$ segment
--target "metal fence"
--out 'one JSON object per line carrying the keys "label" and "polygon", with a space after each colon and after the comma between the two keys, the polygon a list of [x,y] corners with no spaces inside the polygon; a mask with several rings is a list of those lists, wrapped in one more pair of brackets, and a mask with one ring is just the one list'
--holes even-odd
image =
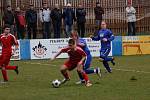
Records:
{"label": "metal fence", "polygon": [[0,33],[2,31],[2,27],[3,23],[2,18],[3,14],[2,16],[3,12],[3,0],[1,0],[0,3]]}
{"label": "metal fence", "polygon": [[[11,0],[12,6],[14,8],[18,6],[21,7],[22,10],[26,11],[28,8],[29,4],[31,4],[32,3],[35,7],[38,12],[41,7],[42,9],[42,3],[45,2],[47,3],[50,9],[54,8],[54,4],[58,3],[61,7],[62,8],[67,4],[65,3],[70,2],[75,10],[79,4],[83,4],[84,8],[85,8],[87,13],[86,18],[87,19],[86,26],[86,33],[93,33],[95,29],[95,23],[94,8],[96,4],[96,2],[100,2],[102,7],[103,7],[104,11],[103,19],[106,20],[109,26],[109,27],[115,34],[120,35],[124,35],[127,33],[127,29],[126,14],[125,10],[127,2],[127,0]],[[132,0],[133,3],[132,3],[135,8],[137,13],[136,14],[137,18],[136,27],[136,32],[142,35],[143,34],[150,34],[150,0]],[[38,21],[38,29],[40,29],[40,24]],[[2,13],[2,8],[0,8],[0,13]],[[1,0],[0,3],[1,5],[3,0]]]}

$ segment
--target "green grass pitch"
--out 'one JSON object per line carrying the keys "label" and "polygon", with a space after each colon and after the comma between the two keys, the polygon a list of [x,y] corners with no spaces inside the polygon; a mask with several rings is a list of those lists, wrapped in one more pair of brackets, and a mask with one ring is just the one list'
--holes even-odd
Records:
{"label": "green grass pitch", "polygon": [[[67,83],[63,85],[59,88],[53,88],[51,84],[51,81],[55,79],[63,79],[63,78],[59,71],[59,68],[63,63],[65,59],[57,59],[51,63],[50,60],[39,60],[17,61],[11,61],[12,66],[13,65],[18,65],[20,71],[19,75],[16,75],[14,71],[8,71],[9,78],[9,82],[6,84],[0,84],[0,100],[150,100],[150,55],[143,55],[141,56],[125,56],[115,57],[116,65],[117,66],[112,66],[111,64],[113,71],[113,73],[109,74],[110,73],[105,73],[105,70],[101,62],[99,62],[97,58],[94,58],[92,64],[93,67],[100,67],[102,70],[102,77],[99,81],[97,75],[89,75],[90,80],[94,84],[90,87],[86,87],[83,85],[76,85],[75,83],[78,79],[77,73],[76,70],[75,70],[70,73],[71,77],[71,80]],[[2,80],[2,75],[0,75],[0,80]]]}

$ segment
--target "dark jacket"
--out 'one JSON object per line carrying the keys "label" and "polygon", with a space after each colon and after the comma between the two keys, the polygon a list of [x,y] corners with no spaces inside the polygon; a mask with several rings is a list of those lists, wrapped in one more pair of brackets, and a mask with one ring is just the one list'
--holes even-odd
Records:
{"label": "dark jacket", "polygon": [[13,13],[10,11],[5,11],[4,14],[3,19],[5,24],[13,25],[14,23],[14,18],[15,18]]}
{"label": "dark jacket", "polygon": [[86,17],[85,19],[86,14],[86,10],[85,12],[84,8],[78,8],[76,11],[77,23],[85,23],[86,21]]}
{"label": "dark jacket", "polygon": [[59,9],[55,8],[51,11],[51,15],[50,15],[53,23],[57,22],[61,22],[62,18],[62,11]]}
{"label": "dark jacket", "polygon": [[75,21],[76,21],[75,14],[74,10],[71,8],[65,8],[63,14],[64,21],[66,25],[72,25],[74,20]]}
{"label": "dark jacket", "polygon": [[25,17],[27,24],[37,23],[37,12],[34,10],[29,9],[27,12],[26,10]]}
{"label": "dark jacket", "polygon": [[96,7],[94,8],[95,18],[97,20],[102,20],[102,14],[104,14],[104,11],[102,7]]}

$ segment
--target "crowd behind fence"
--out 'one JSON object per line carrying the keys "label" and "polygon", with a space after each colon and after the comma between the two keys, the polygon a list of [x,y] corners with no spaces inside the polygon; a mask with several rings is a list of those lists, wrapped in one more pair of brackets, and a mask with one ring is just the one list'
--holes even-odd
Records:
{"label": "crowd behind fence", "polygon": [[[12,8],[16,8],[17,6],[21,7],[22,10],[25,11],[28,9],[29,4],[33,4],[37,11],[38,13],[42,6],[43,2],[47,2],[49,8],[52,9],[57,2],[62,8],[63,8],[67,2],[69,2],[71,3],[73,8],[76,9],[79,4],[82,4],[87,13],[86,18],[86,33],[93,33],[95,30],[95,22],[94,9],[96,2],[100,2],[101,6],[104,10],[104,12],[103,19],[107,22],[110,29],[117,35],[127,35],[127,28],[126,15],[126,11],[125,11],[127,3],[127,0],[26,0],[11,0],[11,2]],[[137,13],[136,14],[137,19],[136,24],[136,33],[141,35],[146,34],[150,34],[150,0],[131,0],[133,1],[133,5],[136,10]],[[4,0],[0,0],[0,24],[1,28],[3,24],[2,18],[4,7]],[[41,24],[38,19],[38,32],[40,35],[41,28]],[[76,25],[75,28],[76,30]]]}

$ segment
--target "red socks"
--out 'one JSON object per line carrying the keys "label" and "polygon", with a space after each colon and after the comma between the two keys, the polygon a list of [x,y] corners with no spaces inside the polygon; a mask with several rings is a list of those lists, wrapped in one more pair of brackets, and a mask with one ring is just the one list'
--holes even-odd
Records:
{"label": "red socks", "polygon": [[88,75],[84,72],[82,72],[82,75],[84,79],[86,82],[89,81]]}
{"label": "red socks", "polygon": [[6,66],[5,68],[8,70],[15,70],[16,68],[16,66]]}
{"label": "red socks", "polygon": [[8,81],[7,70],[15,70],[17,66],[5,66],[7,67],[2,67],[1,71],[3,76],[4,81]]}
{"label": "red socks", "polygon": [[4,81],[8,81],[7,72],[5,67],[2,67],[1,71],[3,76]]}

